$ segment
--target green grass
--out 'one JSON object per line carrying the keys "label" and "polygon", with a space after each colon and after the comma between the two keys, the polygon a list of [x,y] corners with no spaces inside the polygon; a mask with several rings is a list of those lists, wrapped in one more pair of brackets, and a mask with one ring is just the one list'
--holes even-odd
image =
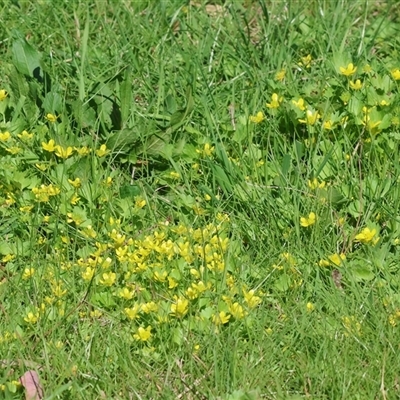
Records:
{"label": "green grass", "polygon": [[0,389],[7,400],[25,397],[18,380],[29,368],[38,370],[47,399],[319,399],[393,399],[399,397],[400,281],[399,277],[400,231],[399,155],[400,123],[398,12],[396,4],[367,1],[260,2],[246,0],[229,2],[133,1],[60,2],[32,1],[0,3],[3,28],[0,32],[0,362]]}

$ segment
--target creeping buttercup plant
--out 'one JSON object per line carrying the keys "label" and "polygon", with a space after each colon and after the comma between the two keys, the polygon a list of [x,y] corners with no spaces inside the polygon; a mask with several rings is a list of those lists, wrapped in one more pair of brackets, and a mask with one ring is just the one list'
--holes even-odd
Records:
{"label": "creeping buttercup plant", "polygon": [[[8,37],[0,35],[2,57],[0,87],[0,366],[6,369],[0,387],[6,398],[20,398],[23,388],[18,380],[30,367],[38,371],[46,396],[67,398],[338,398],[395,397],[399,395],[397,346],[400,326],[399,267],[399,85],[398,43],[392,35],[399,15],[386,4],[312,4],[305,10],[300,4],[236,2],[201,4],[175,2],[72,4],[29,3],[9,6]],[[361,41],[352,33],[355,28],[364,35]]]}

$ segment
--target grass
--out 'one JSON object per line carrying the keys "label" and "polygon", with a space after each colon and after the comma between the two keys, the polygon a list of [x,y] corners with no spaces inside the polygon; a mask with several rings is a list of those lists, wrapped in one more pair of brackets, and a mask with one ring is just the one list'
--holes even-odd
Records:
{"label": "grass", "polygon": [[5,398],[18,399],[25,395],[18,379],[30,368],[38,371],[47,399],[283,399],[391,399],[399,396],[399,328],[400,324],[399,269],[399,116],[398,11],[390,2],[253,2],[110,1],[82,2],[17,2],[0,4],[5,17],[0,37],[2,62],[0,66],[0,319],[1,389]]}

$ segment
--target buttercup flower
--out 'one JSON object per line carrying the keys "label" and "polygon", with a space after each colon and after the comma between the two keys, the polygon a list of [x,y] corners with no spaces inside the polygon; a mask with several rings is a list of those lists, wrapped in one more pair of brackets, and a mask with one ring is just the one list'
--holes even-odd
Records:
{"label": "buttercup flower", "polygon": [[48,143],[42,142],[42,148],[47,151],[50,152],[54,152],[56,149],[55,141],[52,138]]}
{"label": "buttercup flower", "polygon": [[324,121],[322,125],[324,129],[329,130],[330,130],[334,128],[334,124],[331,120],[327,120],[325,121]]}
{"label": "buttercup flower", "polygon": [[350,63],[346,66],[348,67],[340,67],[340,73],[346,76],[350,76],[354,74],[356,72],[357,68],[358,67],[354,67],[353,63]]}
{"label": "buttercup flower", "polygon": [[400,69],[395,69],[391,71],[392,78],[395,80],[400,80]]}
{"label": "buttercup flower", "polygon": [[101,145],[99,149],[95,151],[95,152],[98,157],[102,157],[106,155],[110,152],[110,149],[109,151],[104,143],[103,145]]}
{"label": "buttercup flower", "polygon": [[4,142],[10,139],[11,135],[10,132],[7,131],[3,133],[0,133],[0,141],[3,142]]}
{"label": "buttercup flower", "polygon": [[54,123],[55,123],[58,117],[53,114],[49,113],[46,116],[46,118],[49,122]]}
{"label": "buttercup flower", "polygon": [[105,286],[111,286],[115,283],[116,279],[116,274],[112,272],[108,273],[104,273],[102,274],[102,278],[99,283]]}
{"label": "buttercup flower", "polygon": [[265,118],[264,114],[260,111],[254,116],[250,116],[250,121],[254,123],[260,123],[265,120]]}
{"label": "buttercup flower", "polygon": [[275,80],[279,81],[283,81],[285,77],[286,73],[286,71],[287,70],[283,69],[279,71],[278,71],[275,76]]}
{"label": "buttercup flower", "polygon": [[296,107],[302,111],[304,111],[306,108],[304,99],[300,98],[299,99],[297,102],[296,100],[292,100],[292,102]]}
{"label": "buttercup flower", "polygon": [[72,154],[73,152],[73,148],[69,146],[70,147],[63,147],[59,145],[55,146],[55,152],[56,156],[61,158],[65,159],[69,158]]}
{"label": "buttercup flower", "polygon": [[307,110],[306,113],[306,119],[299,119],[299,122],[302,123],[306,124],[311,126],[315,124],[316,122],[320,117],[319,113],[317,111]]}
{"label": "buttercup flower", "polygon": [[326,186],[326,182],[325,181],[319,182],[317,178],[312,179],[314,180],[308,180],[308,187],[313,190],[318,189],[316,188],[322,189]]}
{"label": "buttercup flower", "polygon": [[301,62],[300,60],[299,65],[301,65],[307,68],[310,68],[311,64],[312,58],[311,54],[306,55],[308,56],[301,57]]}
{"label": "buttercup flower", "polygon": [[266,103],[266,106],[269,108],[274,109],[278,108],[283,100],[283,97],[279,97],[277,93],[273,93],[271,99],[271,103]]}
{"label": "buttercup flower", "polygon": [[68,182],[75,188],[79,188],[81,185],[81,181],[79,177],[74,180],[70,179],[68,179]]}
{"label": "buttercup flower", "polygon": [[24,321],[31,324],[35,324],[38,321],[39,317],[39,313],[28,312],[26,316],[25,318],[24,316]]}
{"label": "buttercup flower", "polygon": [[345,254],[344,253],[338,254],[336,253],[329,256],[328,257],[329,261],[335,265],[336,266],[340,266],[342,263],[346,258]]}
{"label": "buttercup flower", "polygon": [[5,91],[7,90],[2,89],[1,91],[0,89],[0,101],[1,101],[5,100],[8,95],[9,94]]}
{"label": "buttercup flower", "polygon": [[133,335],[133,336],[137,341],[141,341],[144,342],[150,339],[151,337],[151,326],[146,327],[148,328],[139,327],[136,334]]}
{"label": "buttercup flower", "polygon": [[225,311],[222,311],[217,314],[213,316],[213,323],[216,325],[227,324],[229,321],[231,317],[231,315],[226,313]]}
{"label": "buttercup flower", "polygon": [[362,87],[363,86],[360,80],[361,79],[357,79],[354,83],[354,81],[350,81],[349,84],[352,89],[356,90],[360,90]]}
{"label": "buttercup flower", "polygon": [[189,302],[187,299],[183,298],[177,298],[175,303],[171,305],[171,314],[177,317],[181,317],[185,315],[188,311]]}
{"label": "buttercup flower", "polygon": [[376,235],[377,231],[376,229],[371,229],[367,227],[366,227],[360,233],[355,236],[355,240],[358,242],[365,244],[366,244],[372,241],[374,245],[375,244],[377,243],[379,239],[378,237],[374,239],[375,235]]}
{"label": "buttercup flower", "polygon": [[304,227],[308,227],[314,224],[315,224],[316,220],[316,214],[313,212],[311,212],[308,217],[301,217],[300,220],[300,225]]}

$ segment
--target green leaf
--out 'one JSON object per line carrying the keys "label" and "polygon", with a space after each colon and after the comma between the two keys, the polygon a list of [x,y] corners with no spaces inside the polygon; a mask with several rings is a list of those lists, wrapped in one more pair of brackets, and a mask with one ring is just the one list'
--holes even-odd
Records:
{"label": "green leaf", "polygon": [[95,293],[91,298],[91,302],[95,305],[102,307],[109,308],[114,307],[116,306],[116,302],[114,301],[110,292],[104,292],[100,293]]}
{"label": "green leaf", "polygon": [[141,188],[136,185],[131,185],[125,184],[127,185],[123,185],[120,189],[120,197],[123,198],[134,198],[135,196],[139,196],[141,193]]}
{"label": "green leaf", "polygon": [[275,283],[274,285],[277,290],[284,292],[288,290],[290,286],[290,277],[287,275],[286,274],[282,274]]}
{"label": "green leaf", "polygon": [[126,125],[128,118],[130,114],[133,98],[132,91],[132,83],[131,69],[128,67],[125,71],[123,80],[120,86],[120,108],[121,112],[122,128]]}
{"label": "green leaf", "polygon": [[54,89],[50,92],[46,94],[43,104],[43,107],[46,113],[57,113],[55,114],[61,113],[62,109],[62,96],[57,92]]}
{"label": "green leaf", "polygon": [[366,266],[356,265],[358,266],[354,266],[351,270],[354,277],[356,281],[369,281],[375,278],[375,274],[372,272],[371,268],[365,265]]}
{"label": "green leaf", "polygon": [[291,164],[291,158],[290,154],[285,154],[283,157],[281,168],[282,175],[284,175],[285,176],[288,172],[290,168]]}
{"label": "green leaf", "polygon": [[18,72],[31,77],[37,76],[40,71],[40,64],[41,56],[25,39],[19,38],[13,43],[12,48],[13,63]]}
{"label": "green leaf", "polygon": [[177,106],[175,99],[171,94],[168,94],[166,98],[165,99],[165,106],[168,113],[173,114],[176,112]]}

